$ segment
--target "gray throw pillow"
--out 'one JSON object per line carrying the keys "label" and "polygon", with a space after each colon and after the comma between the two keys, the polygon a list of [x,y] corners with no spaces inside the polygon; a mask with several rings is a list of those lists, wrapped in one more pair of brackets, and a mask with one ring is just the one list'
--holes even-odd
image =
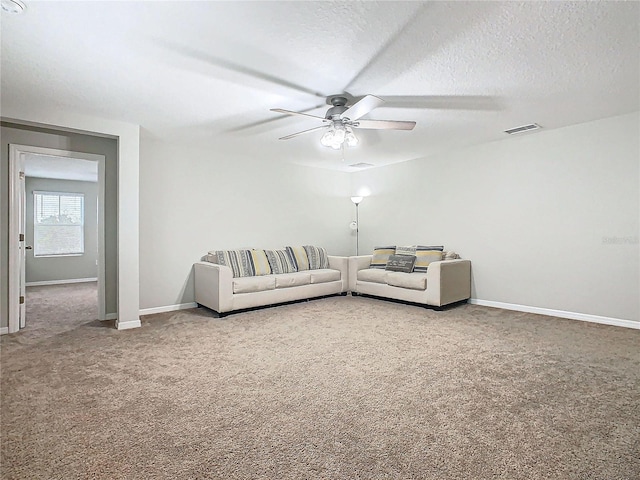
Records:
{"label": "gray throw pillow", "polygon": [[412,273],[416,259],[416,255],[391,255],[388,260],[386,266],[385,270],[389,271],[393,271],[407,273]]}

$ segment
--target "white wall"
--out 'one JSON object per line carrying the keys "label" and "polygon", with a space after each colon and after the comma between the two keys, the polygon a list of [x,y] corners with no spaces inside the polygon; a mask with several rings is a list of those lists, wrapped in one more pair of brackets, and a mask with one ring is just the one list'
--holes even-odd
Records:
{"label": "white wall", "polygon": [[[533,306],[638,321],[639,311],[639,134],[640,121],[638,113],[550,131],[543,131],[389,167],[348,174],[283,165],[268,158],[238,158],[213,148],[191,148],[143,137],[140,147],[140,187],[138,191],[138,127],[92,119],[30,114],[23,119],[105,133],[118,137],[119,219],[118,299],[120,313],[124,312],[124,328],[137,325],[137,309],[193,302],[192,263],[211,248],[272,247],[305,243],[324,245],[332,254],[353,254],[354,237],[347,226],[355,211],[348,197],[364,185],[373,193],[360,206],[360,252],[370,251],[376,243],[442,243],[473,261],[473,296],[477,299]],[[138,192],[141,218],[138,225]]]}
{"label": "white wall", "polygon": [[98,242],[98,220],[97,216],[98,198],[98,182],[65,180],[44,178],[26,177],[25,183],[26,193],[26,234],[25,238],[28,245],[34,245],[34,191],[80,193],[84,194],[84,253],[78,255],[34,257],[34,250],[26,250],[26,269],[25,276],[27,284],[33,282],[66,280],[75,279],[97,278]]}
{"label": "white wall", "polygon": [[349,198],[349,174],[285,164],[281,161],[265,158],[245,158],[224,152],[223,147],[197,147],[165,142],[152,138],[142,137],[140,147],[140,308],[145,309],[194,302],[192,265],[211,249],[254,248],[276,248],[288,245],[312,244],[325,247],[331,255],[349,255],[352,204]]}
{"label": "white wall", "polygon": [[477,299],[638,321],[640,316],[639,206],[640,116],[636,113],[549,131],[545,130],[428,158],[387,167],[359,172],[352,176],[352,192],[366,186],[372,193],[360,206],[360,253],[369,252],[377,244],[442,244],[472,261],[473,281],[472,296]]}

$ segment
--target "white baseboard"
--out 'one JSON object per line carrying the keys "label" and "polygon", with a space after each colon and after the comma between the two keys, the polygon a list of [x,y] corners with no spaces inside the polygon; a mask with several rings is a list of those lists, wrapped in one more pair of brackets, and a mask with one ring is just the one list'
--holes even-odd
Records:
{"label": "white baseboard", "polygon": [[97,282],[98,278],[81,278],[77,279],[55,280],[46,281],[26,282],[24,286],[41,286],[52,285],[67,284],[78,283],[93,282]]}
{"label": "white baseboard", "polygon": [[468,300],[468,303],[478,305],[537,314],[590,322],[636,329],[640,329],[640,322],[634,321],[574,312],[564,311],[523,305],[476,299],[473,298]]}
{"label": "white baseboard", "polygon": [[141,322],[138,318],[138,320],[132,320],[124,322],[116,322],[116,328],[119,330],[123,330],[137,328],[141,327]]}
{"label": "white baseboard", "polygon": [[155,307],[143,309],[140,310],[140,315],[147,315],[181,310],[195,308],[197,307],[197,303],[193,302],[178,304],[174,305],[170,305],[159,307]]}
{"label": "white baseboard", "polygon": [[0,335],[4,335],[9,333],[9,331],[8,327],[0,327]]}

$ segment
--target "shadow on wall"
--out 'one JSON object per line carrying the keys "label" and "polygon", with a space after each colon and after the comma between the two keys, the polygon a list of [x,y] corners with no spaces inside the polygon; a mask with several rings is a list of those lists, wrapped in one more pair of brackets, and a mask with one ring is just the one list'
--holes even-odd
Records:
{"label": "shadow on wall", "polygon": [[180,291],[178,302],[179,304],[190,303],[195,301],[195,280],[194,282],[195,274],[195,270],[192,264],[189,273]]}

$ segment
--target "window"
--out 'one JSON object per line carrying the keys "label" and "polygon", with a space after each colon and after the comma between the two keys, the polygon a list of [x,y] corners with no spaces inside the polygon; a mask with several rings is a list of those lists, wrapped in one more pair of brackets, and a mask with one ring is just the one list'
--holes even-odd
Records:
{"label": "window", "polygon": [[84,253],[84,195],[79,193],[43,192],[34,192],[34,256],[78,255]]}

